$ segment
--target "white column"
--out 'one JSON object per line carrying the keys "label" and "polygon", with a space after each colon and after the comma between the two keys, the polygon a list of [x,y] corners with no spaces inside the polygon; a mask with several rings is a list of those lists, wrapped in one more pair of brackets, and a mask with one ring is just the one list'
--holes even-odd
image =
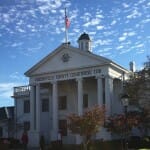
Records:
{"label": "white column", "polygon": [[82,115],[83,113],[83,89],[82,78],[78,78],[77,80],[78,86],[77,91],[78,89],[78,97],[77,104],[78,108],[77,106],[78,114],[78,115]]}
{"label": "white column", "polygon": [[102,107],[103,103],[103,92],[102,81],[102,77],[98,77],[100,76],[96,77],[97,81],[97,97],[98,105],[101,105]]}
{"label": "white column", "polygon": [[105,79],[105,98],[106,104],[105,102],[106,108],[106,114],[107,116],[111,115],[112,111],[112,107],[113,95],[113,79],[111,77],[107,76]]}
{"label": "white column", "polygon": [[57,82],[55,81],[53,82],[52,83],[52,140],[57,140],[58,128],[58,93]]}
{"label": "white column", "polygon": [[[41,111],[40,106],[41,106],[40,99],[40,85],[38,84],[36,84],[36,86],[31,87],[31,93],[30,97],[31,97],[30,101],[31,107],[33,106],[34,108],[35,109],[31,108],[31,129],[32,129],[34,130],[30,130],[29,135],[29,146],[34,147],[39,147],[39,141],[40,125],[40,115]],[[32,100],[33,98],[34,100],[34,101]],[[34,127],[33,125],[34,123]]]}
{"label": "white column", "polygon": [[[49,89],[49,112],[48,112],[48,116],[49,116],[48,123],[49,123],[49,129],[52,129],[52,89],[51,88]],[[49,139],[51,139],[51,130],[48,131],[49,132]],[[51,87],[51,86],[50,86]]]}
{"label": "white column", "polygon": [[31,85],[30,88],[30,114],[31,112],[30,119],[30,129],[32,132],[35,128],[35,113],[34,115],[35,105],[34,107],[35,103],[35,86]]}
{"label": "white column", "polygon": [[40,107],[41,109],[40,96],[40,84],[37,84],[36,87],[36,131],[39,132],[40,132],[40,116],[41,111]]}
{"label": "white column", "polygon": [[[82,115],[83,113],[83,87],[82,78],[78,78],[76,79],[77,83],[77,92],[78,90],[77,95],[78,93],[77,99],[78,97],[77,102],[77,111],[78,115]],[[81,144],[82,143],[82,139],[80,135],[78,133],[76,136],[76,144]]]}

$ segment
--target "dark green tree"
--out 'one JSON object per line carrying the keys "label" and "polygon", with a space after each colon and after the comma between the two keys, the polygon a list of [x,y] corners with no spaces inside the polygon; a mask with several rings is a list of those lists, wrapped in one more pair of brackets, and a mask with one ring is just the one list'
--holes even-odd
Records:
{"label": "dark green tree", "polygon": [[145,128],[146,129],[150,128],[150,95],[150,57],[146,57],[148,58],[147,62],[144,63],[144,68],[131,74],[130,78],[129,79],[125,84],[125,86],[126,90],[130,97],[130,104],[135,105],[140,108],[143,114],[143,125]]}

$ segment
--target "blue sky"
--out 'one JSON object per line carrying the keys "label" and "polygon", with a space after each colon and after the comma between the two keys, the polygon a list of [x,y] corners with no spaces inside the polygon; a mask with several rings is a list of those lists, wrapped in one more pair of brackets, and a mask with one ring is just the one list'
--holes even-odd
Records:
{"label": "blue sky", "polygon": [[92,41],[92,45],[93,53],[109,58],[128,69],[128,65],[130,61],[134,60],[136,64],[136,68],[140,69],[143,63],[146,59],[146,56],[150,54],[150,0],[78,0],[0,0],[0,77],[0,107],[5,106],[13,105],[13,99],[9,97],[13,95],[13,87],[28,84],[28,79],[23,75],[27,70],[65,41],[64,14],[64,9],[66,6],[69,19],[70,17],[71,24],[68,32],[69,40],[73,46],[77,47],[77,40],[81,33],[86,32],[89,34]]}

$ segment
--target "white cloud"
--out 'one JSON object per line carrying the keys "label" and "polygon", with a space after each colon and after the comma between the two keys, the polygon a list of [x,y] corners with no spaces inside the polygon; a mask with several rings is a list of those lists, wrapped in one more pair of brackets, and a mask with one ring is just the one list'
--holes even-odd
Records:
{"label": "white cloud", "polygon": [[124,47],[125,46],[121,45],[115,48],[118,50],[124,48]]}
{"label": "white cloud", "polygon": [[125,32],[122,34],[123,35],[119,37],[119,42],[125,41],[127,38],[132,36],[136,35],[136,32],[132,31],[130,32]]}
{"label": "white cloud", "polygon": [[4,22],[9,23],[10,22],[10,18],[9,14],[6,14],[6,13],[2,15]]}
{"label": "white cloud", "polygon": [[95,18],[90,21],[82,25],[85,27],[87,27],[97,25],[100,23],[100,19],[99,18]]}
{"label": "white cloud", "polygon": [[136,48],[140,48],[144,46],[144,44],[140,44],[136,45]]}
{"label": "white cloud", "polygon": [[11,74],[10,75],[9,77],[14,80],[16,81],[19,80],[17,81],[27,82],[27,78],[23,75],[22,76],[19,72],[15,72]]}
{"label": "white cloud", "polygon": [[0,83],[0,99],[10,98],[13,94],[13,88],[14,86],[18,86],[20,84],[10,83]]}
{"label": "white cloud", "polygon": [[142,15],[138,10],[134,9],[131,13],[131,15],[130,13],[127,17],[127,19],[133,19],[141,16]]}
{"label": "white cloud", "polygon": [[119,37],[119,42],[125,41],[127,37],[126,36],[123,36]]}
{"label": "white cloud", "polygon": [[95,27],[98,29],[96,30],[100,30],[104,29],[104,26],[100,25]]}
{"label": "white cloud", "polygon": [[62,3],[60,0],[52,0],[54,1],[46,0],[37,0],[37,4],[38,2],[40,4],[39,9],[41,13],[41,14],[46,15],[44,14],[49,14],[49,12],[51,12],[55,13],[55,9],[57,9],[61,7]]}
{"label": "white cloud", "polygon": [[145,52],[145,50],[141,49],[143,50],[139,50],[135,53],[140,54],[141,54]]}
{"label": "white cloud", "polygon": [[115,25],[117,22],[118,21],[114,20],[111,22],[111,25]]}
{"label": "white cloud", "polygon": [[103,40],[100,39],[93,42],[96,44],[101,45],[109,45],[112,41],[109,39]]}
{"label": "white cloud", "polygon": [[17,42],[19,43],[16,42],[11,45],[13,47],[17,47],[22,45],[24,43],[22,42]]}
{"label": "white cloud", "polygon": [[132,36],[136,35],[136,32],[132,31],[133,32],[128,32],[127,34],[128,36]]}
{"label": "white cloud", "polygon": [[126,3],[124,3],[122,4],[124,8],[128,8],[130,6]]}

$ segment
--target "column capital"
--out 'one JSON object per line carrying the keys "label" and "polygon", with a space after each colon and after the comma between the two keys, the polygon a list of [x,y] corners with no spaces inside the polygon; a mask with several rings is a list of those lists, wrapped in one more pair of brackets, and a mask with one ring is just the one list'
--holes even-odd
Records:
{"label": "column capital", "polygon": [[49,82],[52,84],[57,84],[58,81],[56,80],[54,80]]}
{"label": "column capital", "polygon": [[104,76],[109,79],[113,79],[115,78],[109,75]]}
{"label": "column capital", "polygon": [[107,77],[103,74],[95,76],[96,79],[101,79]]}
{"label": "column capital", "polygon": [[80,78],[76,78],[77,83],[78,82],[83,81],[83,78],[79,77]]}

